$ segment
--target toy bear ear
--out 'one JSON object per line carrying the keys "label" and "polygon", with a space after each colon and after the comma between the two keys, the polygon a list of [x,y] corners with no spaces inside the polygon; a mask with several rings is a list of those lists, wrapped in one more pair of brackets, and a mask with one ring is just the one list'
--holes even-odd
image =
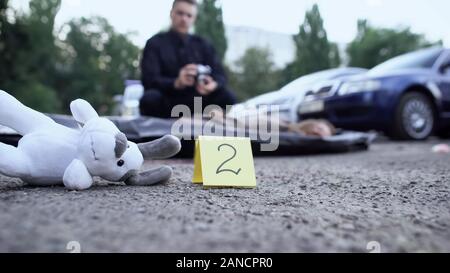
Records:
{"label": "toy bear ear", "polygon": [[81,125],[87,124],[86,123],[90,120],[99,117],[97,113],[93,107],[86,101],[81,99],[77,99],[70,104],[70,108],[73,116],[76,121]]}

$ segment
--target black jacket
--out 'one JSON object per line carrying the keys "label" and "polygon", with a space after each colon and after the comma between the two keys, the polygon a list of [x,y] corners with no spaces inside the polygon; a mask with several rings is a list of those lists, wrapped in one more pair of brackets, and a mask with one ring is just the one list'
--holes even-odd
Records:
{"label": "black jacket", "polygon": [[189,87],[181,92],[174,88],[174,83],[181,69],[188,64],[194,64],[209,65],[212,69],[212,76],[219,86],[218,90],[224,89],[227,80],[224,70],[218,57],[212,45],[200,37],[195,35],[190,35],[182,36],[173,31],[169,31],[155,35],[148,41],[144,50],[141,63],[142,75],[142,82],[146,90],[156,89],[161,91],[167,95],[174,95],[191,96],[197,93],[195,87]]}

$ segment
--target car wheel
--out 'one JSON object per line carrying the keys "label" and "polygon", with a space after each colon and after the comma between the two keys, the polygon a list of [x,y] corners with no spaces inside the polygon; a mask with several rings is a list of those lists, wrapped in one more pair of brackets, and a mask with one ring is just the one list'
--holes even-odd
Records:
{"label": "car wheel", "polygon": [[427,96],[418,92],[409,92],[402,97],[397,107],[392,134],[394,138],[406,140],[423,140],[429,137],[433,132],[435,124],[435,116],[433,104]]}

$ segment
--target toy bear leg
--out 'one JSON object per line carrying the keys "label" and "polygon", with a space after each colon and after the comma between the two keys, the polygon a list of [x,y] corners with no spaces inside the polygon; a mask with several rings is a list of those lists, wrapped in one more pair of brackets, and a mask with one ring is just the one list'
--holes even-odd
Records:
{"label": "toy bear leg", "polygon": [[53,120],[43,114],[25,106],[15,98],[4,91],[0,90],[0,124],[15,130],[21,135],[25,135],[33,132],[44,127],[50,126],[55,124]]}
{"label": "toy bear leg", "polygon": [[0,174],[2,174],[11,177],[20,178],[28,176],[28,161],[26,156],[21,151],[14,147],[6,144],[0,143]]}

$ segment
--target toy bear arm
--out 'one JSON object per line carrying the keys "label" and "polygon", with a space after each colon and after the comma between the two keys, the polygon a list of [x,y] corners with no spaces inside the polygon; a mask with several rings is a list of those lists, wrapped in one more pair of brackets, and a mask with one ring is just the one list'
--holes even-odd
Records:
{"label": "toy bear arm", "polygon": [[91,187],[93,183],[93,179],[83,162],[75,158],[71,163],[66,169],[64,174],[63,181],[65,187],[71,190],[83,190],[87,189]]}

